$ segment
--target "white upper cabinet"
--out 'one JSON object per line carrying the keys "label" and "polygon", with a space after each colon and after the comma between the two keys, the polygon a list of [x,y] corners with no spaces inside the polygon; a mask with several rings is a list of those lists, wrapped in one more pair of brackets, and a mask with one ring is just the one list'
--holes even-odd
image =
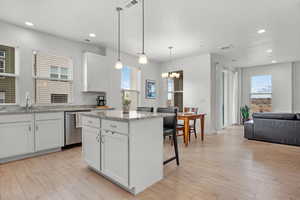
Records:
{"label": "white upper cabinet", "polygon": [[109,71],[108,60],[106,56],[99,55],[94,53],[93,53],[88,52],[84,53],[84,78],[83,76],[84,84],[84,91],[87,92],[107,92],[109,85]]}

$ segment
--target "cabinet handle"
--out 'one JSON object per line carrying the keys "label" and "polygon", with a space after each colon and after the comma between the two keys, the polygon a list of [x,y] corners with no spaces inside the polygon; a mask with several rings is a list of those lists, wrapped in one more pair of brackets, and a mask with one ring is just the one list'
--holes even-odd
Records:
{"label": "cabinet handle", "polygon": [[31,126],[30,124],[28,128],[29,130],[31,133]]}
{"label": "cabinet handle", "polygon": [[104,136],[100,136],[100,140],[103,145],[104,143]]}
{"label": "cabinet handle", "polygon": [[92,124],[92,121],[88,121],[88,123]]}
{"label": "cabinet handle", "polygon": [[39,129],[38,125],[36,125],[36,131],[40,130]]}

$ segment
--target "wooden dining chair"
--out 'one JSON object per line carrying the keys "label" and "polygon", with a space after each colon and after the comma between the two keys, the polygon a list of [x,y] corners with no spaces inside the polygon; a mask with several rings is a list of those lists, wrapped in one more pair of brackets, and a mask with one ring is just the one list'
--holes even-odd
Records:
{"label": "wooden dining chair", "polygon": [[166,137],[170,137],[172,138],[175,154],[175,156],[168,159],[163,162],[164,165],[174,160],[176,160],[177,165],[179,165],[179,160],[178,147],[176,131],[177,121],[177,108],[173,108],[170,107],[166,108],[157,108],[157,113],[171,113],[175,114],[172,116],[168,116],[163,118],[163,134],[164,138]]}
{"label": "wooden dining chair", "polygon": [[[197,139],[196,123],[197,122],[196,119],[191,120],[189,121],[193,123],[188,123],[190,124],[189,131],[189,139],[190,141],[190,136],[192,132],[195,134],[195,138]],[[196,107],[184,107],[184,112],[187,113],[191,113],[198,114],[198,108]],[[184,129],[184,125],[179,123],[177,126],[177,131],[182,131],[183,133]],[[177,135],[181,135],[183,134],[179,134]]]}

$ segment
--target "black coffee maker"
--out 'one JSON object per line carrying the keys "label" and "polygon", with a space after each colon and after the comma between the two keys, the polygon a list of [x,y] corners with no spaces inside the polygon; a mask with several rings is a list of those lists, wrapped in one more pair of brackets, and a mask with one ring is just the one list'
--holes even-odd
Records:
{"label": "black coffee maker", "polygon": [[101,95],[96,98],[97,104],[97,106],[106,106],[106,96],[105,95]]}

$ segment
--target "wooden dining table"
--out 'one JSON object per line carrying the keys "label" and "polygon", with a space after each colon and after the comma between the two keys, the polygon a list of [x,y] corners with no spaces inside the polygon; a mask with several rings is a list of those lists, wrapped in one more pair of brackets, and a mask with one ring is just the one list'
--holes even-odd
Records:
{"label": "wooden dining table", "polygon": [[200,119],[201,135],[201,141],[205,140],[204,139],[204,132],[205,118],[206,114],[204,113],[194,114],[196,113],[189,113],[179,112],[177,116],[178,121],[179,120],[183,120],[184,122],[184,142],[187,147],[189,143],[189,137],[190,127],[190,123],[189,125],[190,120],[195,120]]}

